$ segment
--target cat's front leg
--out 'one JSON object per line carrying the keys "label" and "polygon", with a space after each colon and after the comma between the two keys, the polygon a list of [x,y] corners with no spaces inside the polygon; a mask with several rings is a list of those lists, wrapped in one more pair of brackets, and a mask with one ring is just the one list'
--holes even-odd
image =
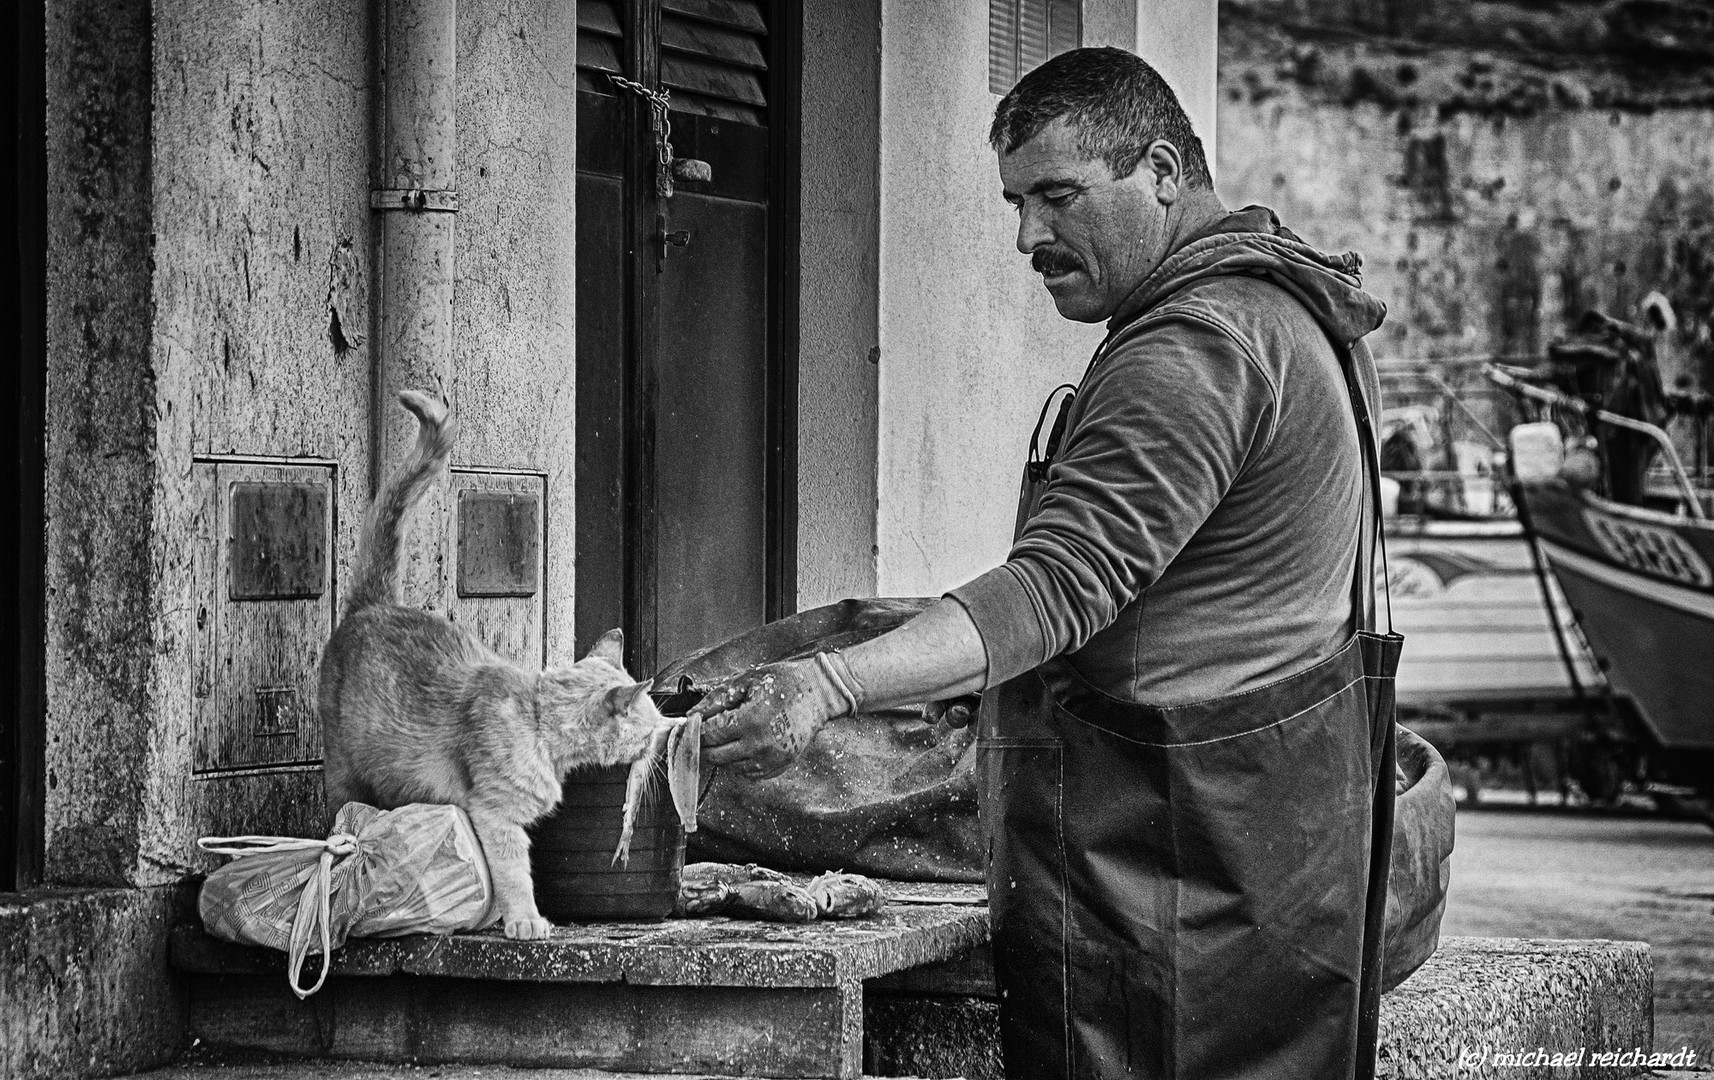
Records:
{"label": "cat's front leg", "polygon": [[522,826],[494,812],[472,809],[470,816],[486,856],[505,935],[509,938],[526,939],[548,938],[552,931],[552,924],[541,915],[534,898],[528,839]]}

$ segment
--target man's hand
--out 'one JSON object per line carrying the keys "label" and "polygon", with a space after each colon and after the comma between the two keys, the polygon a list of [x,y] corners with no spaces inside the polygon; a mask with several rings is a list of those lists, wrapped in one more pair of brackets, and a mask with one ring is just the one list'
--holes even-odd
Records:
{"label": "man's hand", "polygon": [[702,746],[706,763],[732,767],[749,780],[767,779],[784,771],[828,719],[851,713],[854,699],[836,684],[823,663],[813,657],[755,667],[714,688],[691,712],[702,717]]}

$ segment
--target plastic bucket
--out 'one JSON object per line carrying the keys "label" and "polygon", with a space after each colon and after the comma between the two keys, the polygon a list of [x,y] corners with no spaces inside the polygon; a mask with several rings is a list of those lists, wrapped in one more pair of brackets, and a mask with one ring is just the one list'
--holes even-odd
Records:
{"label": "plastic bucket", "polygon": [[[612,863],[621,830],[630,766],[572,770],[564,782],[562,801],[554,813],[531,828],[531,861],[536,901],[543,916],[554,922],[659,921],[671,914],[678,895],[686,837],[665,784],[664,766],[652,775],[634,825],[628,862]],[[682,678],[676,689],[651,694],[664,716],[683,716],[703,695]]]}
{"label": "plastic bucket", "polygon": [[686,838],[663,783],[656,779],[636,818],[628,863],[614,864],[612,860],[620,835],[629,767],[573,770],[564,783],[564,798],[557,811],[532,827],[531,861],[536,901],[543,916],[554,922],[625,921],[659,921],[671,914],[678,892]]}

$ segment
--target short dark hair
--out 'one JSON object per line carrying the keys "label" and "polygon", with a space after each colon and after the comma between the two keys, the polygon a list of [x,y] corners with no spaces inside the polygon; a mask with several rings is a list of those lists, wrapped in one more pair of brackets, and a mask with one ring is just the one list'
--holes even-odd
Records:
{"label": "short dark hair", "polygon": [[1065,118],[1087,154],[1102,159],[1116,177],[1128,176],[1134,171],[1152,141],[1163,138],[1180,150],[1186,181],[1204,186],[1213,185],[1203,147],[1174,92],[1151,65],[1132,53],[1111,46],[1073,50],[1054,57],[1029,73],[998,103],[988,139],[997,151],[1010,154],[1055,120]]}

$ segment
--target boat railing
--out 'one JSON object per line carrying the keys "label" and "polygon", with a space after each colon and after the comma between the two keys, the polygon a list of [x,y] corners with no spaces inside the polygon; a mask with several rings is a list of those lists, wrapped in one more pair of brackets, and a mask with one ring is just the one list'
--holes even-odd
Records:
{"label": "boat railing", "polygon": [[1667,432],[1656,425],[1601,409],[1553,389],[1536,385],[1526,380],[1527,372],[1499,364],[1489,364],[1486,370],[1488,377],[1497,384],[1513,392],[1536,401],[1573,412],[1591,421],[1635,432],[1646,436],[1657,444],[1681,495],[1689,516],[1704,521],[1707,516],[1700,493],[1692,482]]}
{"label": "boat railing", "polygon": [[1428,520],[1474,522],[1514,519],[1515,511],[1504,475],[1500,471],[1476,472],[1445,470],[1383,470],[1382,477],[1399,484],[1397,506],[1389,506],[1388,521],[1401,517]]}

